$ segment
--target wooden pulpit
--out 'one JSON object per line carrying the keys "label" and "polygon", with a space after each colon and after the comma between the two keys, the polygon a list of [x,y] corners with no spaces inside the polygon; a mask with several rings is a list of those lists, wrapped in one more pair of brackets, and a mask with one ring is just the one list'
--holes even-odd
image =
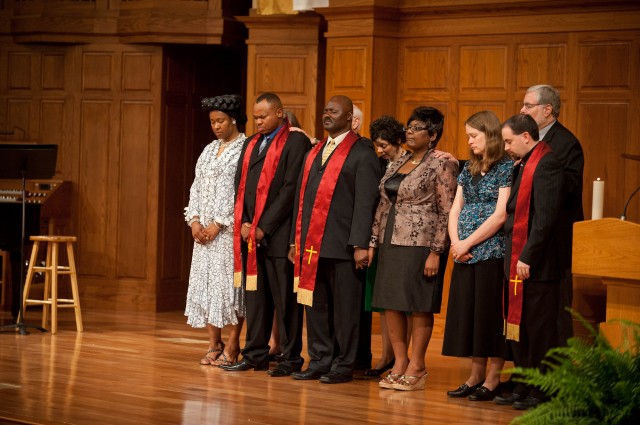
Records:
{"label": "wooden pulpit", "polygon": [[[572,273],[576,276],[598,277],[606,287],[606,318],[607,322],[613,319],[624,319],[640,323],[640,224],[630,222],[612,218],[606,218],[597,220],[578,222],[574,224]],[[600,323],[600,332],[605,335],[613,346],[619,347],[623,340],[623,328],[618,323]]]}

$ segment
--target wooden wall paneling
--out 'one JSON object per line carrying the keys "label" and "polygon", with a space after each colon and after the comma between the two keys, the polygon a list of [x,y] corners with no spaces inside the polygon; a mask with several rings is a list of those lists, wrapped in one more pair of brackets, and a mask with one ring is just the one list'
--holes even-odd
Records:
{"label": "wooden wall paneling", "polygon": [[321,137],[322,128],[318,115],[320,108],[318,103],[323,103],[319,98],[323,95],[324,77],[318,71],[320,65],[324,65],[324,45],[320,35],[324,25],[321,17],[314,13],[304,13],[297,15],[252,16],[239,18],[249,29],[247,60],[247,90],[246,109],[249,120],[246,133],[251,135],[255,130],[252,118],[254,101],[262,92],[271,91],[279,95],[285,108],[293,111],[304,129],[313,136]]}
{"label": "wooden wall paneling", "polygon": [[[580,61],[578,65],[579,76],[578,83],[579,90],[613,90],[618,89],[629,90],[631,86],[631,75],[630,64],[632,45],[631,41],[613,41],[609,42],[584,42],[579,45],[580,57]],[[636,80],[639,75],[635,74]]]}
{"label": "wooden wall paneling", "polygon": [[[178,99],[166,99],[163,106],[163,123],[171,123],[171,125],[163,125],[162,148],[160,205],[166,205],[159,216],[158,251],[159,264],[158,277],[158,307],[160,311],[166,310],[168,306],[174,307],[180,297],[180,305],[183,309],[187,287],[193,241],[183,215],[183,208],[188,205],[189,191],[194,175],[192,156],[198,156],[201,152],[192,152],[193,146],[185,141],[191,139],[189,129],[196,125],[191,118],[191,109],[188,104]],[[178,121],[176,117],[184,117]]]}
{"label": "wooden wall paneling", "polygon": [[484,45],[480,46],[476,45],[463,45],[460,49],[460,69],[465,71],[460,73],[459,88],[460,95],[482,92],[486,96],[496,91],[503,92],[502,97],[506,93],[507,75],[507,59],[508,47],[505,45]]}
{"label": "wooden wall paneling", "polygon": [[120,110],[120,149],[118,193],[118,219],[116,253],[116,278],[133,278],[144,279],[148,273],[148,255],[147,250],[149,237],[145,223],[141,218],[149,213],[150,209],[149,200],[150,179],[148,175],[150,159],[148,151],[151,143],[152,106],[146,102],[122,102]]}
{"label": "wooden wall paneling", "polygon": [[42,53],[41,80],[41,85],[43,92],[64,90],[65,86],[65,75],[66,69],[65,65],[66,59],[64,52],[48,52],[46,51]]}
{"label": "wooden wall paneling", "polygon": [[396,64],[398,60],[398,39],[389,37],[375,37],[373,43],[373,68],[372,83],[371,104],[366,106],[364,110],[364,119],[361,134],[369,136],[369,124],[375,119],[383,115],[394,115],[396,111],[398,95],[397,75],[398,73]]}
{"label": "wooden wall paneling", "polygon": [[111,201],[110,180],[110,168],[109,160],[113,147],[111,141],[113,137],[111,133],[115,120],[113,106],[109,101],[87,101],[82,102],[80,106],[80,166],[78,180],[79,209],[78,214],[78,251],[79,275],[84,276],[94,276],[108,279],[110,264],[113,264],[113,252],[110,248],[109,213]]}
{"label": "wooden wall paneling", "polygon": [[65,146],[64,140],[65,136],[65,130],[67,126],[67,121],[66,117],[68,108],[64,99],[48,100],[42,99],[40,106],[40,122],[38,126],[42,144],[54,144],[58,146],[57,160],[56,165],[56,175],[59,176],[63,175],[64,168],[68,161],[67,157],[68,153],[64,150]]}
{"label": "wooden wall paneling", "polygon": [[327,40],[327,68],[325,101],[335,95],[346,95],[354,100],[362,100],[366,103],[370,102],[370,93],[366,93],[371,89],[373,57],[373,39],[369,37],[354,37],[352,38],[331,38]]}
{"label": "wooden wall paneling", "polygon": [[11,96],[7,100],[6,114],[7,120],[7,130],[15,133],[10,136],[10,140],[16,141],[25,140],[33,140],[33,130],[35,126],[32,121],[37,119],[38,115],[30,98],[24,96],[18,97]]}
{"label": "wooden wall paneling", "polygon": [[566,90],[567,86],[567,64],[569,59],[567,56],[568,47],[566,43],[530,43],[526,42],[516,44],[516,90],[522,94],[521,99],[526,91],[530,86],[544,82],[553,86],[559,90]]}
{"label": "wooden wall paneling", "polygon": [[598,177],[605,181],[604,217],[619,217],[623,208],[625,169],[623,161],[620,155],[625,149],[627,136],[630,105],[623,103],[602,103],[580,102],[578,106],[578,121],[581,131],[579,137],[585,151],[584,187],[583,198],[588,208],[585,209],[585,219],[591,219],[592,183]]}
{"label": "wooden wall paneling", "polygon": [[[640,32],[631,32],[587,33],[576,37],[576,56],[579,66],[579,72],[576,78],[577,113],[576,134],[582,142],[585,151],[584,206],[587,219],[591,214],[592,182],[598,174],[606,174],[605,207],[604,216],[620,216],[628,195],[640,184],[636,163],[621,158],[619,154],[630,151],[639,153],[637,113],[639,106],[638,92],[639,80],[630,76],[640,75],[640,67],[638,63],[638,48]],[[632,210],[629,219],[637,222],[640,217]],[[603,60],[607,63],[600,66],[596,65]],[[594,122],[600,123],[596,129]]]}
{"label": "wooden wall paneling", "polygon": [[[374,64],[374,37],[360,37],[347,38],[339,37],[327,38],[327,54],[325,100],[323,107],[333,95],[347,95],[363,112],[365,118],[360,133],[368,137],[368,125],[374,117],[372,104],[373,92],[373,76],[376,71]],[[381,101],[379,109],[383,110],[388,107]]]}
{"label": "wooden wall paneling", "polygon": [[83,53],[82,70],[82,91],[96,91],[111,92],[114,88],[115,59],[112,52],[104,51],[91,51]]}
{"label": "wooden wall paneling", "polygon": [[35,89],[34,73],[34,67],[36,67],[37,54],[29,51],[15,51],[9,52],[8,59],[8,87],[10,91],[14,91],[31,90]]}

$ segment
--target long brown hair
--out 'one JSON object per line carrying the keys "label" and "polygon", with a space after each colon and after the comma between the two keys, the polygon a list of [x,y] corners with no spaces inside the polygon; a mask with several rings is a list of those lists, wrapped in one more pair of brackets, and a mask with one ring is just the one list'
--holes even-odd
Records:
{"label": "long brown hair", "polygon": [[485,148],[483,156],[477,155],[470,149],[470,159],[468,165],[471,175],[476,175],[488,172],[493,165],[505,156],[504,143],[501,133],[501,123],[497,116],[492,111],[484,110],[474,114],[467,119],[465,124],[481,132],[485,135]]}

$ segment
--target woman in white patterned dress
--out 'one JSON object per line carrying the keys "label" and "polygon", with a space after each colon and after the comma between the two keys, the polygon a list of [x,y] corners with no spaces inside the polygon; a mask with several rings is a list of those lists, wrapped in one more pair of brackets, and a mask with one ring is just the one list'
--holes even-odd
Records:
{"label": "woman in white patterned dress", "polygon": [[[234,268],[233,247],[234,178],[245,135],[237,129],[247,121],[242,108],[242,99],[235,94],[202,99],[202,107],[209,112],[211,127],[217,139],[205,147],[196,164],[194,181],[190,190],[189,204],[185,211],[185,218],[191,228],[194,244],[185,313],[188,318],[187,323],[196,328],[208,327],[209,345],[207,353],[199,363],[203,365],[233,364],[240,352],[239,337],[245,314],[245,295],[242,288],[234,288],[233,281]],[[229,337],[226,346],[222,339],[222,328],[230,324]]]}

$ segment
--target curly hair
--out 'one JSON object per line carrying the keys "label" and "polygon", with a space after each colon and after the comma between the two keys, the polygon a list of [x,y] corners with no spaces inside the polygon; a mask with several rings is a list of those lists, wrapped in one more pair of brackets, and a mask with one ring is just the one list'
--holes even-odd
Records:
{"label": "curly hair", "polygon": [[390,145],[399,146],[405,142],[406,137],[404,129],[401,123],[392,116],[384,115],[372,122],[369,129],[372,141],[379,139],[387,141]]}
{"label": "curly hair", "polygon": [[220,111],[225,113],[237,121],[240,126],[247,122],[247,118],[242,106],[242,97],[238,95],[233,94],[231,95],[224,95],[206,98],[202,99],[201,104],[202,108],[207,111]]}

